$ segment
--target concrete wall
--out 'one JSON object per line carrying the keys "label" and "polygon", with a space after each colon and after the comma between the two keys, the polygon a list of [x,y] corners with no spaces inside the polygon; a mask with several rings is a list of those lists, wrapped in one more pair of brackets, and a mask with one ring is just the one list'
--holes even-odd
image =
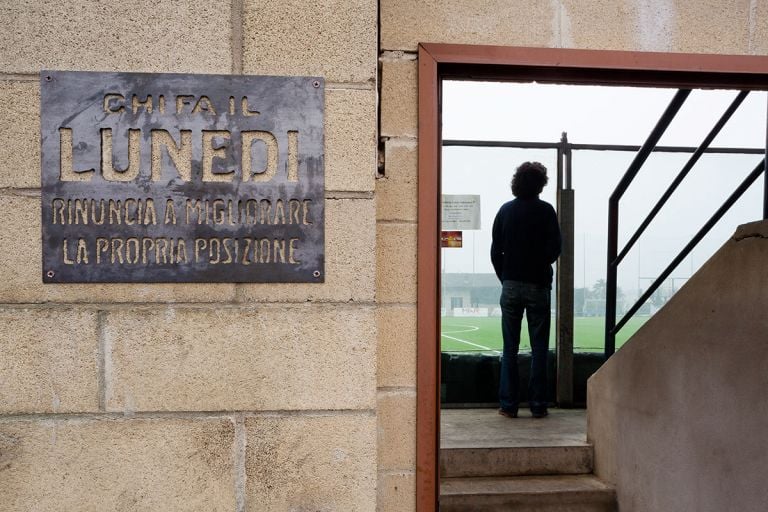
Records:
{"label": "concrete wall", "polygon": [[[120,3],[83,0],[21,0],[0,3],[0,180],[0,208],[7,213],[0,224],[0,492],[3,510],[269,510],[412,511],[415,501],[417,125],[417,42],[743,53],[768,53],[767,0],[634,2],[403,0],[224,0],[204,3],[187,0],[128,0]],[[320,284],[43,285],[41,281],[38,72],[44,68],[73,70],[320,75],[326,78],[326,283]]]}
{"label": "concrete wall", "polygon": [[588,382],[588,438],[595,446],[597,475],[615,484],[621,511],[695,510],[700,512],[731,510],[763,510],[768,500],[764,474],[768,461],[768,447],[764,434],[768,428],[768,401],[764,398],[768,383],[768,316],[765,309],[768,302],[768,221],[741,226],[731,240],[620,350]]}

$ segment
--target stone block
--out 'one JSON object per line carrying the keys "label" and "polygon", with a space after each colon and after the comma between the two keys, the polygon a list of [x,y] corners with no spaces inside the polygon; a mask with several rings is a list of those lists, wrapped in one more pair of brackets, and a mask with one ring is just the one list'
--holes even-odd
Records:
{"label": "stone block", "polygon": [[376,301],[382,303],[416,303],[417,285],[416,279],[417,267],[416,224],[396,224],[378,223],[376,230]]}
{"label": "stone block", "polygon": [[383,60],[381,75],[381,118],[380,135],[387,137],[416,137],[418,133],[418,69],[416,60]]}
{"label": "stone block", "polygon": [[378,493],[377,512],[412,512],[416,510],[415,485],[415,474],[411,472],[380,472],[378,478]]}
{"label": "stone block", "polygon": [[376,509],[376,445],[375,420],[374,416],[345,414],[322,416],[257,417],[246,418],[247,451],[246,456],[246,502],[249,510],[267,510],[275,512],[302,511],[371,511]]}
{"label": "stone block", "polygon": [[231,2],[178,2],[174,0],[133,0],[126,2],[84,2],[73,0],[20,0],[13,2],[4,2],[0,9],[0,18],[4,20],[4,30],[0,32],[0,69],[9,73],[37,73],[42,69],[117,71],[229,73],[232,68],[231,45]]}
{"label": "stone block", "polygon": [[234,297],[234,287],[233,283],[207,284],[110,284],[42,284],[40,198],[28,195],[0,194],[0,208],[13,214],[0,227],[0,244],[4,249],[0,254],[0,268],[8,269],[0,283],[0,302],[11,303],[33,303],[48,302],[81,303],[96,302],[100,303],[123,302],[230,302]]}
{"label": "stone block", "polygon": [[381,50],[405,50],[416,51],[419,42],[488,45],[523,46],[550,46],[554,43],[556,31],[555,16],[555,2],[533,2],[521,0],[427,0],[416,2],[405,0],[382,0],[380,4],[381,32]]}
{"label": "stone block", "polygon": [[0,138],[3,142],[0,146],[0,188],[12,187],[25,188],[40,187],[40,182],[39,87],[36,82],[8,81],[0,81]]}
{"label": "stone block", "polygon": [[[643,50],[650,51],[656,48],[666,48],[669,43],[668,35],[661,37],[659,31],[662,27],[656,27],[656,33],[646,35],[639,32],[637,13],[637,7],[630,2],[620,1],[607,3],[596,0],[583,1],[575,0],[561,0],[556,11],[556,20],[558,33],[557,40],[559,47],[615,50]],[[651,46],[643,49],[642,44]]]}
{"label": "stone block", "polygon": [[372,191],[374,187],[374,178],[376,171],[376,157],[377,145],[376,140],[377,104],[376,92],[372,90],[328,89],[326,93],[326,111],[325,168],[326,176],[325,189],[333,191]]}
{"label": "stone block", "polygon": [[98,341],[96,312],[67,309],[36,309],[2,308],[0,315],[0,413],[11,414],[38,413],[92,412],[98,410]]}
{"label": "stone block", "polygon": [[376,181],[377,213],[377,220],[417,221],[417,201],[418,152],[415,141],[409,141],[390,139],[385,144],[385,169],[384,176]]}
{"label": "stone block", "polygon": [[338,0],[287,0],[280,2],[266,2],[254,0],[244,0],[243,49],[244,71],[251,74],[322,76],[332,82],[375,82],[377,47],[377,3],[370,0],[353,2]]}
{"label": "stone block", "polygon": [[415,470],[416,434],[416,392],[405,391],[387,392],[379,392],[378,399],[377,415],[378,423],[378,465],[380,470]]}
{"label": "stone block", "polygon": [[9,221],[0,225],[0,245],[4,250],[0,251],[0,268],[6,269],[0,282],[0,302],[40,302],[44,301],[43,292],[41,262],[41,240],[40,201],[39,197],[32,197],[0,194],[0,207],[7,212],[13,212]]}
{"label": "stone block", "polygon": [[375,247],[376,240],[373,227],[375,223],[375,201],[368,199],[346,199],[342,200],[326,200],[325,231],[325,279],[324,283],[250,284],[237,285],[237,300],[242,302],[333,301],[337,302],[360,301],[372,301],[374,297]]}
{"label": "stone block", "polygon": [[[694,2],[688,2],[684,0],[674,1],[675,10],[674,27],[675,27],[672,51],[690,53],[743,54],[748,53],[749,45],[749,10],[750,2],[739,0],[724,2],[720,0],[706,0]],[[654,20],[653,24],[657,25],[658,21]],[[761,24],[765,26],[765,18]]]}
{"label": "stone block", "polygon": [[697,53],[738,54],[747,53],[749,37],[749,2],[724,2],[713,0],[692,3],[678,0],[663,3],[624,1],[607,3],[598,1],[562,0],[557,14],[560,27],[560,46],[582,48]]}
{"label": "stone block", "polygon": [[231,308],[205,308],[195,307],[151,309],[143,308],[108,312],[104,327],[107,359],[105,369],[107,411],[294,410],[301,409],[373,409],[375,402],[375,321],[372,307],[347,307],[324,305],[266,306]]}
{"label": "stone block", "polygon": [[377,356],[378,360],[377,371],[377,386],[382,387],[416,387],[416,372],[417,318],[415,306],[389,306],[379,305],[376,310],[376,320],[378,345]]}
{"label": "stone block", "polygon": [[768,0],[758,0],[751,10],[749,19],[750,41],[750,53],[758,55],[768,55],[768,23],[764,20],[768,20]]}
{"label": "stone block", "polygon": [[0,493],[3,512],[45,511],[50,512],[90,512],[139,510],[148,512],[185,511],[229,512],[236,509],[233,459],[234,425],[230,419],[135,419],[129,420],[55,419],[39,421],[0,422]]}

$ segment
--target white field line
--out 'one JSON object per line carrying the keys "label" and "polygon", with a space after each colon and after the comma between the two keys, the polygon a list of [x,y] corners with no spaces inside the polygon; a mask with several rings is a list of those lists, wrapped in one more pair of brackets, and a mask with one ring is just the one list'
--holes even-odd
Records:
{"label": "white field line", "polygon": [[[441,336],[452,340],[472,346],[477,348],[495,353],[500,354],[501,352],[497,350],[465,340],[448,335],[444,333],[441,333]],[[479,330],[479,327],[462,325],[455,325],[455,327],[466,327],[469,329],[457,331],[450,331],[449,330],[450,334],[455,334],[467,332],[471,332]]]}
{"label": "white field line", "polygon": [[467,328],[466,329],[450,331],[443,331],[444,333],[449,334],[455,334],[460,333],[471,332],[479,330],[479,327],[467,325],[462,325],[457,324],[450,326],[450,328],[461,327]]}

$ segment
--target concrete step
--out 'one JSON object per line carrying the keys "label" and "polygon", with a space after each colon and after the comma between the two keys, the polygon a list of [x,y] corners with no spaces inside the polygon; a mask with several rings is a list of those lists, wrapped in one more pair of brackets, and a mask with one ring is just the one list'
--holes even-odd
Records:
{"label": "concrete step", "polygon": [[494,447],[460,448],[440,449],[440,476],[445,477],[517,476],[530,475],[578,474],[589,474],[593,472],[593,451],[591,445],[583,444],[574,446]]}
{"label": "concrete step", "polygon": [[616,512],[617,508],[615,493],[611,487],[591,475],[564,475],[560,476],[526,476],[522,477],[446,478],[441,480],[440,489],[440,512],[498,512],[505,511],[526,512]]}
{"label": "concrete step", "polygon": [[521,411],[520,418],[510,419],[499,415],[495,409],[467,409],[463,410],[442,410],[441,415],[441,435],[440,468],[442,477],[506,476],[566,474],[588,474],[593,472],[593,447],[586,442],[586,416],[583,410],[563,410],[551,409],[549,418],[532,420],[527,411]]}

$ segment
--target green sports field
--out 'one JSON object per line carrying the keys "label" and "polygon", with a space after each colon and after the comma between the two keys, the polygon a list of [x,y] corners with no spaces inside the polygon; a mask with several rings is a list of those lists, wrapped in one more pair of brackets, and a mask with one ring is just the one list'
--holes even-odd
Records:
{"label": "green sports field", "polygon": [[[442,317],[441,344],[442,351],[448,352],[461,351],[500,351],[502,347],[501,326],[501,317]],[[604,317],[575,317],[574,322],[574,348],[578,351],[602,351],[604,341]],[[617,335],[616,343],[617,349],[644,324],[648,317],[634,317],[628,322]],[[530,346],[526,322],[524,318],[521,336],[521,351],[530,350]],[[555,335],[554,331],[555,321],[553,317],[550,335],[550,347],[555,348]]]}

